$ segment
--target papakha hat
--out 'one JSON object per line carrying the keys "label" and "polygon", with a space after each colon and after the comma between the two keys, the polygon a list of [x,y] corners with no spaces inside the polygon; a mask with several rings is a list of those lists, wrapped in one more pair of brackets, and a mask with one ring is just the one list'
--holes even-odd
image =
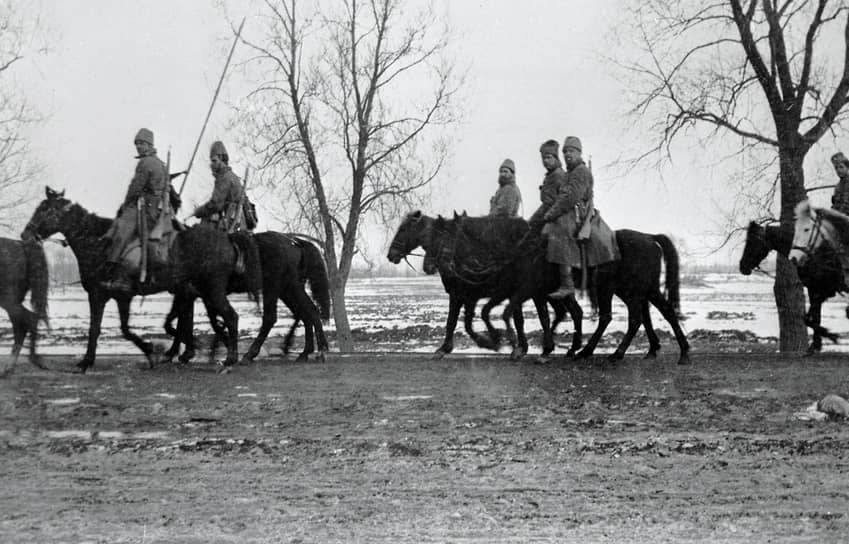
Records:
{"label": "papakha hat", "polygon": [[564,141],[563,148],[571,147],[577,149],[578,151],[582,151],[582,146],[581,142],[579,138],[574,136],[567,136]]}
{"label": "papakha hat", "polygon": [[559,154],[559,143],[555,140],[551,139],[546,141],[541,145],[539,150],[542,155],[546,154],[550,154],[557,158]]}
{"label": "papakha hat", "polygon": [[221,141],[215,141],[212,145],[210,149],[210,156],[221,155],[228,155],[227,151],[224,145]]}
{"label": "papakha hat", "polygon": [[507,157],[502,163],[499,168],[508,168],[514,175],[515,173],[515,166],[514,161],[508,158]]}
{"label": "papakha hat", "polygon": [[831,161],[834,165],[839,164],[843,164],[849,166],[849,158],[846,157],[843,152],[838,152],[831,156]]}
{"label": "papakha hat", "polygon": [[153,146],[154,142],[154,136],[152,131],[146,128],[141,128],[137,133],[133,141],[141,141],[146,142]]}

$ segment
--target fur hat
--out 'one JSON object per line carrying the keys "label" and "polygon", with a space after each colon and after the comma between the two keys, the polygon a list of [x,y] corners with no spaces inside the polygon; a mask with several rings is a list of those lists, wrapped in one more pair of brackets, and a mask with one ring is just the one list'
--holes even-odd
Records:
{"label": "fur hat", "polygon": [[227,151],[224,145],[221,141],[215,141],[212,145],[210,149],[210,157],[217,155],[228,155]]}
{"label": "fur hat", "polygon": [[539,150],[542,155],[550,154],[557,158],[559,154],[559,143],[555,140],[551,139],[546,141],[541,145]]}
{"label": "fur hat", "polygon": [[141,141],[146,142],[153,146],[154,142],[154,136],[152,131],[146,128],[141,128],[137,133],[133,141]]}
{"label": "fur hat", "polygon": [[563,148],[571,147],[577,149],[578,151],[582,151],[582,146],[581,142],[579,138],[574,136],[567,136],[564,141]]}
{"label": "fur hat", "polygon": [[510,170],[514,175],[515,173],[515,166],[514,161],[508,158],[502,162],[502,163],[499,168],[499,170],[502,168],[506,168]]}
{"label": "fur hat", "polygon": [[842,152],[838,152],[831,156],[831,161],[833,165],[841,164],[849,166],[849,159]]}

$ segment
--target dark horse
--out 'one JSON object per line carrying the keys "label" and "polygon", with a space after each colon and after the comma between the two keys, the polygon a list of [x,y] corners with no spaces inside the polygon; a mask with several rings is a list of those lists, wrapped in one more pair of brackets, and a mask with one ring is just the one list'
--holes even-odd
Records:
{"label": "dark horse", "polygon": [[[321,320],[328,319],[330,307],[329,284],[325,263],[320,251],[314,244],[295,235],[288,235],[275,232],[262,232],[253,235],[258,249],[262,272],[263,320],[260,331],[244,357],[247,362],[255,358],[277,319],[277,301],[281,301],[292,311],[295,321],[286,339],[287,345],[291,344],[291,338],[298,323],[302,321],[305,327],[305,346],[297,361],[306,361],[315,350],[316,340],[318,345],[317,360],[323,361],[328,347]],[[192,331],[193,301],[181,301],[188,305],[182,309],[176,298],[165,324],[166,331],[174,336],[174,342],[165,355],[170,359],[177,354],[181,342],[186,344],[186,350],[179,360],[186,362],[194,355],[195,349]],[[229,340],[229,334],[224,331],[214,312],[207,308],[215,335],[213,351],[217,340]],[[244,289],[240,282],[231,282],[228,286],[228,292],[240,292]],[[305,283],[309,283],[312,294],[318,304],[319,310],[305,291]],[[172,325],[173,318],[181,317],[176,331]]]}
{"label": "dark horse", "polygon": [[[453,349],[453,335],[460,306],[464,307],[464,324],[467,334],[481,347],[495,350],[501,340],[501,332],[492,325],[489,314],[491,309],[510,296],[509,290],[501,289],[499,278],[492,273],[503,268],[502,262],[514,261],[516,256],[508,252],[497,257],[501,262],[494,260],[491,255],[478,255],[471,258],[467,255],[457,263],[454,257],[458,244],[458,239],[465,236],[463,229],[457,229],[462,224],[471,227],[465,214],[458,216],[455,212],[454,221],[438,217],[433,221],[431,237],[433,241],[426,250],[422,269],[429,275],[439,272],[450,301],[446,339],[435,355],[442,356]],[[583,311],[573,296],[563,300],[550,299],[546,296],[539,296],[543,309],[547,301],[555,311],[555,319],[550,325],[550,335],[543,331],[543,352],[536,361],[545,363],[554,348],[553,333],[568,311],[573,320],[574,328],[572,344],[566,356],[573,356],[581,346]],[[509,336],[513,349],[510,359],[517,360],[527,353],[528,344],[524,329],[524,316],[520,305],[511,313],[517,329],[515,337]],[[483,247],[495,247],[502,250],[520,245],[528,233],[526,224],[510,219],[501,219],[507,226],[513,236],[510,244],[483,243]],[[492,297],[482,310],[481,317],[487,329],[488,336],[478,335],[473,328],[474,311],[478,300],[487,296]],[[548,318],[548,313],[545,308],[542,318]],[[472,243],[478,248],[482,244]]]}
{"label": "dark horse", "polygon": [[[47,187],[45,199],[38,206],[22,234],[22,239],[45,238],[57,233],[64,235],[77,260],[82,285],[89,295],[90,322],[86,354],[77,366],[83,373],[94,364],[105,304],[114,298],[118,306],[122,336],[134,343],[144,354],[152,366],[156,363],[159,353],[152,343],[144,340],[129,329],[130,303],[135,296],[170,290],[181,293],[187,288],[197,289],[211,308],[223,315],[228,328],[235,335],[237,331],[237,317],[226,298],[226,290],[223,286],[234,273],[237,260],[237,250],[244,255],[246,273],[242,275],[250,293],[258,294],[261,281],[256,248],[249,238],[228,238],[226,234],[208,229],[195,228],[178,233],[171,251],[172,262],[166,270],[157,271],[150,282],[140,285],[136,281],[132,291],[110,290],[103,283],[103,268],[109,244],[102,238],[112,224],[112,220],[92,214],[78,204],[64,198],[64,191],[58,192]],[[239,358],[232,341],[229,347],[227,363],[234,363]],[[175,247],[179,253],[178,259],[174,265]]]}
{"label": "dark horse", "polygon": [[[36,351],[38,320],[47,320],[48,269],[44,250],[41,244],[35,241],[23,241],[4,238],[0,238],[0,306],[7,312],[12,325],[13,335],[12,359],[10,367],[0,372],[0,378],[13,370],[27,335],[29,334],[30,362],[43,369]],[[30,303],[33,309],[27,309],[22,303],[28,290],[30,293]]]}
{"label": "dark horse", "polygon": [[[537,229],[531,229],[523,219],[455,218],[456,225],[438,228],[438,220],[413,212],[406,217],[393,240],[388,259],[397,262],[416,247],[421,246],[428,252],[443,252],[443,267],[452,261],[456,269],[459,265],[468,279],[481,283],[485,275],[496,288],[483,296],[491,296],[490,305],[510,298],[503,315],[509,334],[513,332],[509,320],[528,298],[534,299],[543,329],[544,355],[551,340],[545,296],[558,285],[557,268],[545,260],[544,239]],[[589,342],[577,355],[584,358],[591,355],[612,317],[612,298],[614,294],[624,301],[629,311],[629,326],[623,340],[609,359],[620,360],[641,324],[645,326],[650,345],[649,357],[655,356],[660,345],[650,320],[649,303],[653,304],[671,325],[680,349],[679,365],[689,363],[689,345],[678,322],[676,311],[679,298],[678,256],[670,240],[665,235],[651,235],[629,230],[618,230],[616,234],[622,259],[598,266],[593,273],[599,305],[599,323]],[[666,262],[666,284],[669,300],[660,292],[659,281],[662,261]],[[451,232],[463,232],[462,238],[447,239]]]}
{"label": "dark horse", "polygon": [[[808,290],[809,308],[804,319],[807,326],[813,329],[813,339],[806,352],[809,355],[821,352],[823,336],[834,342],[838,341],[837,336],[821,326],[821,308],[823,303],[840,292],[849,291],[844,283],[842,269],[836,253],[829,245],[825,245],[816,250],[812,259],[797,267],[797,273],[802,283]],[[787,258],[791,249],[793,238],[793,230],[783,229],[777,225],[762,226],[753,221],[748,226],[744,249],[739,264],[740,272],[744,275],[750,275],[753,270],[758,270],[760,264],[773,249],[783,256]]]}

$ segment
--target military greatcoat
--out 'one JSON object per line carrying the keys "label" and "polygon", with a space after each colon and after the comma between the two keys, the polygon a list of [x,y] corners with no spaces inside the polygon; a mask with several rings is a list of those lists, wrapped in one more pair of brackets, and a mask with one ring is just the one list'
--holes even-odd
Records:
{"label": "military greatcoat", "polygon": [[495,194],[490,200],[490,216],[505,217],[518,217],[518,211],[522,201],[521,197],[521,193],[517,185],[513,180],[508,182],[500,183],[500,187]]}
{"label": "military greatcoat", "polygon": [[[212,195],[208,202],[197,208],[194,215],[202,219],[202,223],[211,223],[222,230],[233,231],[246,229],[244,217],[239,208],[242,204],[244,191],[239,177],[238,177],[229,166],[214,174],[215,181]],[[238,226],[233,224],[233,221],[239,221]]]}
{"label": "military greatcoat", "polygon": [[117,217],[106,236],[112,240],[108,262],[119,262],[122,254],[128,244],[139,236],[138,229],[138,200],[142,198],[142,205],[148,231],[152,229],[160,214],[163,190],[170,181],[167,173],[165,164],[157,157],[154,150],[148,154],[138,157],[136,169]]}

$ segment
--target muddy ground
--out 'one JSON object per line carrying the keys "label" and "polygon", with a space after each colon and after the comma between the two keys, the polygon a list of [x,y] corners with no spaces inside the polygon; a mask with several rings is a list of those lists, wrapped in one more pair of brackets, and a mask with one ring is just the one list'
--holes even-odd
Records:
{"label": "muddy ground", "polygon": [[831,354],[805,359],[767,354],[695,353],[691,367],[677,367],[675,350],[668,346],[657,361],[644,361],[635,353],[616,366],[604,365],[601,357],[582,363],[559,360],[550,366],[509,362],[506,355],[453,355],[437,362],[422,354],[330,354],[326,363],[297,363],[272,356],[223,376],[209,363],[147,369],[140,356],[103,356],[87,375],[68,374],[76,359],[56,356],[46,358],[51,371],[39,371],[22,360],[13,375],[0,381],[0,542],[29,543],[392,542],[839,542],[849,534],[849,422],[801,421],[793,415],[828,393],[849,394],[848,355]]}

